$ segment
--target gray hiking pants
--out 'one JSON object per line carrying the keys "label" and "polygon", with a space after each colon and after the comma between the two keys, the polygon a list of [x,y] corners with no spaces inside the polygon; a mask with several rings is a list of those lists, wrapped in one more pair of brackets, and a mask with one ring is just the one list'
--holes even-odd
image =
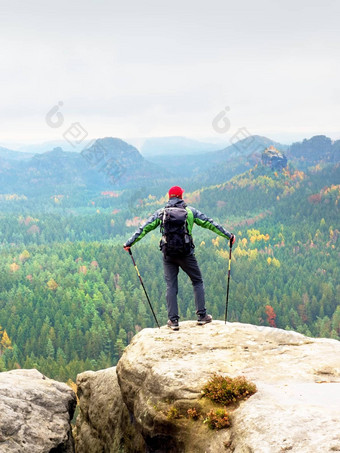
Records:
{"label": "gray hiking pants", "polygon": [[194,254],[182,257],[171,257],[163,255],[164,275],[167,287],[166,296],[168,314],[168,318],[173,321],[178,320],[179,319],[177,298],[178,290],[178,273],[180,267],[190,278],[193,286],[195,299],[196,313],[200,317],[206,315],[204,285],[200,269]]}

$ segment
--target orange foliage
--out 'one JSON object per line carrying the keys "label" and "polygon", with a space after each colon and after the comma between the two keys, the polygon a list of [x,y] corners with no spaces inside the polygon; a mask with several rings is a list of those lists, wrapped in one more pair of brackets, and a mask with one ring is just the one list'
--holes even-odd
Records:
{"label": "orange foliage", "polygon": [[119,193],[112,191],[105,191],[101,192],[101,195],[108,197],[115,198],[119,197]]}
{"label": "orange foliage", "polygon": [[276,315],[272,306],[268,305],[266,305],[265,309],[267,317],[267,320],[270,326],[272,327],[276,327],[276,325],[275,321]]}
{"label": "orange foliage", "polygon": [[329,202],[327,195],[333,195],[335,199],[335,203],[336,205],[339,199],[340,201],[340,185],[336,185],[332,184],[331,186],[327,187],[327,186],[322,189],[319,193],[311,195],[308,199],[310,203],[320,203],[322,199],[325,199],[325,203]]}
{"label": "orange foliage", "polygon": [[79,273],[83,273],[85,276],[87,273],[87,267],[84,265],[83,265],[79,267],[78,271]]}
{"label": "orange foliage", "polygon": [[32,225],[27,231],[28,233],[33,235],[34,234],[39,234],[40,232],[40,228],[36,225]]}
{"label": "orange foliage", "polygon": [[25,195],[9,194],[0,194],[0,200],[12,201],[23,200],[27,200],[27,197]]}
{"label": "orange foliage", "polygon": [[321,194],[317,193],[319,194],[316,194],[309,196],[308,201],[311,203],[316,204],[321,202]]}
{"label": "orange foliage", "polygon": [[9,267],[11,272],[15,273],[16,272],[19,270],[20,266],[18,265],[14,262],[15,263],[12,263]]}
{"label": "orange foliage", "polygon": [[142,219],[139,217],[135,217],[132,219],[127,219],[125,223],[127,227],[134,226],[134,227],[138,226],[146,221],[146,219]]}
{"label": "orange foliage", "polygon": [[28,216],[25,219],[21,220],[22,219],[19,220],[21,224],[22,222],[23,221],[26,226],[27,226],[31,223],[35,222],[39,222],[37,221],[39,220],[32,217]]}

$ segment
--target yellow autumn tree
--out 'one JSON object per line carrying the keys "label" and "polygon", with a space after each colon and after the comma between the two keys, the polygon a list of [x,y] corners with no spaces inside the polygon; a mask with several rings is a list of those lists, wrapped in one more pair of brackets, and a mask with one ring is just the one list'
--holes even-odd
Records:
{"label": "yellow autumn tree", "polygon": [[74,392],[76,394],[77,402],[79,405],[79,401],[77,393],[77,385],[72,379],[68,379],[67,383],[66,383]]}
{"label": "yellow autumn tree", "polygon": [[21,262],[23,262],[27,261],[30,257],[30,253],[25,249],[20,255],[19,258]]}
{"label": "yellow autumn tree", "polygon": [[281,265],[280,261],[278,259],[274,258],[272,259],[272,263],[275,267],[279,268]]}
{"label": "yellow autumn tree", "polygon": [[11,272],[15,273],[16,272],[19,270],[20,266],[18,265],[14,262],[15,263],[12,263],[9,267]]}
{"label": "yellow autumn tree", "polygon": [[4,330],[2,336],[0,343],[1,351],[5,350],[6,349],[12,349],[12,344],[10,339],[6,331],[7,330]]}
{"label": "yellow autumn tree", "polygon": [[54,291],[58,288],[58,284],[56,282],[52,277],[47,283],[47,285],[48,289]]}
{"label": "yellow autumn tree", "polygon": [[220,237],[221,236],[217,236],[214,240],[214,238],[212,239],[212,243],[215,247],[219,247]]}
{"label": "yellow autumn tree", "polygon": [[222,250],[218,250],[217,253],[218,255],[227,260],[229,256],[229,254],[227,250],[220,249]]}

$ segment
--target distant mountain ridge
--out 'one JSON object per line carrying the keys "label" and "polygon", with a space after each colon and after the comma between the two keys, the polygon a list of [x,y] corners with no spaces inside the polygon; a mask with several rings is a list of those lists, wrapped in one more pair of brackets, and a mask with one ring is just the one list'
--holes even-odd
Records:
{"label": "distant mountain ridge", "polygon": [[24,153],[20,151],[17,151],[13,150],[3,147],[0,146],[0,158],[11,160],[17,160],[28,159],[34,155],[35,154],[29,153]]}
{"label": "distant mountain ridge", "polygon": [[191,155],[184,155],[178,156],[166,155],[150,157],[150,161],[160,165],[166,165],[168,170],[179,177],[184,177],[198,179],[205,184],[221,183],[230,178],[251,168],[255,163],[259,162],[263,151],[270,146],[275,146],[278,150],[285,151],[289,146],[278,143],[266,137],[256,135],[245,138],[222,149],[205,153],[199,153]]}
{"label": "distant mountain ridge", "polygon": [[305,162],[311,165],[320,161],[327,162],[340,162],[340,140],[334,141],[323,135],[318,135],[309,139],[305,139],[301,142],[293,143],[289,148],[287,154],[289,158],[301,163]]}
{"label": "distant mountain ridge", "polygon": [[[66,151],[59,147],[40,154],[31,154],[0,147],[0,193],[19,193],[23,194],[40,192],[59,193],[77,189],[106,190],[110,189],[139,188],[145,186],[156,186],[160,183],[165,184],[181,184],[197,188],[203,185],[220,184],[248,170],[261,161],[262,153],[272,145],[280,152],[285,154],[290,162],[301,169],[318,164],[336,163],[340,161],[340,140],[333,142],[326,136],[316,136],[290,146],[278,143],[266,137],[258,136],[250,136],[221,150],[177,155],[173,154],[154,156],[147,159],[133,146],[118,138],[109,137],[98,139],[88,148],[79,153]],[[194,142],[189,140],[191,146]]]}
{"label": "distant mountain ridge", "polygon": [[107,137],[109,138],[97,139],[95,143],[81,153],[64,151],[60,146],[44,153],[36,154],[31,157],[18,160],[17,156],[24,153],[7,150],[4,158],[0,157],[0,193],[13,192],[31,193],[37,191],[44,191],[55,193],[72,188],[88,188],[101,190],[113,186],[127,187],[132,186],[138,186],[142,181],[157,178],[161,171],[156,165],[149,162],[142,156],[136,148],[117,138]]}

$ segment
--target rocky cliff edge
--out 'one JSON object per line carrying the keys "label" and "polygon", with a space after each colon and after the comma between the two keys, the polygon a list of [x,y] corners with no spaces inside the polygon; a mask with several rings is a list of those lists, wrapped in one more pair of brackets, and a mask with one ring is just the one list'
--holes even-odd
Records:
{"label": "rocky cliff edge", "polygon": [[[335,340],[309,338],[295,332],[243,324],[217,321],[204,326],[198,326],[193,321],[182,322],[179,332],[174,332],[165,327],[158,329],[145,329],[135,336],[125,351],[116,368],[79,374],[77,380],[80,399],[80,415],[77,421],[77,453],[110,452],[188,452],[242,452],[271,453],[287,451],[313,453],[340,451],[340,342]],[[212,406],[201,394],[202,388],[214,373],[232,377],[242,376],[256,384],[258,391],[252,397],[231,408],[231,427],[219,430],[211,430],[203,421],[206,413]],[[202,414],[198,421],[187,418],[187,410],[194,407]]]}
{"label": "rocky cliff edge", "polygon": [[65,384],[47,378],[35,369],[29,370],[23,369],[0,373],[0,453],[74,453],[74,444],[71,429],[71,421],[76,404],[76,397],[73,391]]}

